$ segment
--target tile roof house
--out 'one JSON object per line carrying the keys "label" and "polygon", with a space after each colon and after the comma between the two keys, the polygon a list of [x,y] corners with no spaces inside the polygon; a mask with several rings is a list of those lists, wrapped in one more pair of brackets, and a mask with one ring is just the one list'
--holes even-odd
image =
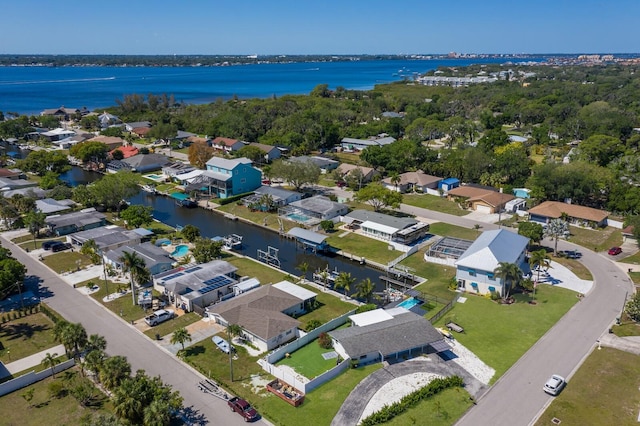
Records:
{"label": "tile roof house", "polygon": [[601,227],[606,226],[609,213],[603,210],[555,201],[546,201],[528,210],[529,220],[535,222],[546,224],[551,220],[561,218],[565,213],[571,223],[580,226],[596,226]]}
{"label": "tile roof house", "polygon": [[125,123],[125,128],[127,131],[132,132],[136,129],[144,128],[149,129],[151,128],[151,122],[147,121],[142,121],[138,122],[135,122]]}
{"label": "tile roof house", "polygon": [[112,158],[113,156],[114,151],[118,151],[122,152],[123,156],[124,159],[129,158],[139,153],[139,149],[134,146],[130,146],[129,145],[125,146],[122,146],[110,151],[109,154]]}
{"label": "tile roof house", "polygon": [[492,188],[485,188],[469,185],[465,185],[449,190],[447,194],[448,199],[453,200],[457,198],[465,199],[471,209],[477,211],[489,214],[497,213],[503,210],[506,203],[516,198],[511,194],[502,193]]}
{"label": "tile roof house", "polygon": [[484,231],[456,261],[456,277],[459,290],[483,294],[495,292],[500,295],[504,295],[504,284],[501,279],[495,276],[494,271],[502,262],[517,264],[526,275],[530,270],[525,256],[527,247],[530,239],[504,229]]}
{"label": "tile roof house", "polygon": [[62,236],[76,232],[95,228],[105,226],[106,222],[106,216],[94,209],[87,209],[81,211],[60,215],[50,216],[45,219],[45,223],[49,228],[53,232],[58,236]]}
{"label": "tile roof house", "polygon": [[73,115],[80,114],[86,115],[89,111],[85,108],[81,109],[73,108],[67,108],[63,106],[58,108],[46,109],[41,112],[41,115],[46,116],[55,116],[62,120],[68,121]]}
{"label": "tile roof house", "polygon": [[289,341],[299,337],[298,327],[301,323],[291,316],[307,312],[310,303],[315,299],[316,293],[286,281],[275,284],[262,286],[224,302],[208,308],[209,317],[215,318],[216,322],[225,326],[229,324],[236,324],[242,326],[244,337],[246,338],[263,351],[268,351]]}
{"label": "tile roof house", "polygon": [[416,356],[426,353],[442,352],[451,349],[444,340],[442,335],[423,317],[401,307],[387,310],[379,309],[350,316],[352,323],[351,327],[335,330],[328,333],[332,339],[334,349],[343,359],[350,359],[359,364],[365,364],[373,362],[392,361]]}
{"label": "tile roof house", "polygon": [[208,186],[209,193],[223,199],[236,195],[246,193],[253,191],[261,186],[262,172],[252,166],[252,161],[246,158],[228,159],[217,157],[212,157],[206,164],[206,173],[203,174],[203,186]]}
{"label": "tile roof house", "polygon": [[112,150],[121,146],[125,145],[125,140],[119,137],[99,135],[88,140],[90,142],[99,142],[103,143],[108,146],[109,150]]}
{"label": "tile roof house", "polygon": [[222,137],[215,137],[211,142],[211,146],[215,149],[221,150],[225,152],[234,152],[240,149],[246,145],[241,141],[234,139]]}
{"label": "tile roof house", "polygon": [[407,172],[399,175],[399,181],[396,185],[392,180],[390,176],[382,180],[384,186],[389,189],[403,193],[414,191],[425,193],[427,193],[429,189],[436,191],[439,184],[443,179],[439,177],[429,175],[419,171]]}
{"label": "tile roof house", "polygon": [[25,179],[26,177],[25,173],[21,170],[20,169],[16,169],[0,168],[0,178],[8,179],[12,180],[19,179]]}
{"label": "tile roof house", "polygon": [[167,251],[149,242],[139,244],[130,246],[122,246],[104,253],[103,257],[106,264],[111,265],[117,269],[122,271],[123,265],[120,260],[124,252],[134,253],[139,257],[144,260],[146,268],[150,271],[151,275],[156,275],[171,269],[175,260],[171,257]]}

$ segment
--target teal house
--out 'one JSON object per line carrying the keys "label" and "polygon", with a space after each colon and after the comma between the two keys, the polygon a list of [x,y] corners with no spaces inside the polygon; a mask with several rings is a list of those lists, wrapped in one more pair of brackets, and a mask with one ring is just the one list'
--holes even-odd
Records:
{"label": "teal house", "polygon": [[209,189],[210,195],[223,199],[236,195],[250,192],[255,190],[261,186],[261,171],[252,166],[252,161],[246,158],[228,159],[217,157],[212,157],[206,164],[206,168],[205,173],[201,176],[202,182]]}

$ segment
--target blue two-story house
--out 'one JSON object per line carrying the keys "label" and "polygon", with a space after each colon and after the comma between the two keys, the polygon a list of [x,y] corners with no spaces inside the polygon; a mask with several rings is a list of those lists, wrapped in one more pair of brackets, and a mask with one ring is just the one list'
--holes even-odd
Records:
{"label": "blue two-story house", "polygon": [[252,161],[246,158],[228,159],[217,157],[212,157],[206,164],[206,170],[203,176],[206,179],[210,194],[222,199],[241,194],[253,191],[261,186],[261,171],[252,166]]}
{"label": "blue two-story house", "polygon": [[530,239],[509,231],[501,229],[483,232],[456,261],[456,277],[459,290],[481,294],[496,293],[504,297],[505,286],[502,280],[493,273],[501,262],[516,264],[522,270],[523,275],[529,273],[530,269],[526,259],[526,249]]}

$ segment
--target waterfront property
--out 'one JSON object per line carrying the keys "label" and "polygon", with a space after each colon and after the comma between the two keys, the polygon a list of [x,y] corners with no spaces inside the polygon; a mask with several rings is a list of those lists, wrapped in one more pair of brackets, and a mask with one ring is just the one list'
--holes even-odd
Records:
{"label": "waterfront property", "polygon": [[45,198],[43,199],[39,199],[35,201],[36,206],[36,210],[48,215],[65,211],[70,210],[76,203],[69,199],[63,200],[55,200],[51,198]]}
{"label": "waterfront property", "polygon": [[513,195],[500,192],[493,188],[466,185],[449,190],[447,196],[450,200],[459,199],[464,200],[471,209],[480,212],[490,214],[497,213],[503,210],[507,202],[516,198]]}
{"label": "waterfront property", "polygon": [[501,229],[483,232],[455,262],[456,268],[456,277],[458,289],[460,290],[482,294],[496,293],[504,297],[505,284],[501,278],[495,276],[494,270],[503,262],[516,264],[522,270],[523,274],[529,273],[530,269],[525,256],[527,247],[530,239],[509,231]]}
{"label": "waterfront property", "polygon": [[329,245],[326,241],[327,236],[298,227],[294,227],[286,234],[296,239],[297,244],[299,244],[304,250],[309,249],[315,252],[321,251],[321,252],[325,251],[329,249]]}
{"label": "waterfront property", "polygon": [[47,139],[50,142],[55,142],[70,138],[76,135],[76,132],[72,130],[61,128],[57,128],[41,133],[40,132],[40,136]]}
{"label": "waterfront property", "polygon": [[106,216],[92,208],[76,212],[60,215],[49,216],[45,219],[45,223],[51,232],[58,236],[62,236],[76,232],[87,230],[99,227],[103,227],[106,223]]}
{"label": "waterfront property", "polygon": [[388,177],[382,180],[383,185],[388,189],[404,193],[413,191],[414,192],[430,193],[432,195],[438,195],[438,185],[443,179],[439,177],[426,174],[422,172],[408,172],[398,175],[399,183],[392,182],[392,178]]}
{"label": "waterfront property", "polygon": [[369,236],[378,239],[395,242],[405,245],[410,244],[424,237],[429,232],[429,225],[409,217],[397,217],[371,211],[357,209],[342,217],[342,221],[351,229],[357,229],[361,230],[363,235]]}
{"label": "waterfront property", "polygon": [[212,157],[206,164],[206,173],[201,176],[202,180],[194,183],[208,188],[210,195],[214,195],[223,199],[236,195],[246,193],[253,191],[261,186],[261,179],[262,175],[261,171],[252,166],[252,161],[246,158],[228,159],[217,157]]}
{"label": "waterfront property", "polygon": [[12,179],[8,178],[0,177],[0,191],[7,191],[21,189],[33,188],[38,186],[38,182],[34,180],[30,180],[19,178],[21,179]]}
{"label": "waterfront property", "polygon": [[177,307],[189,312],[196,310],[200,313],[204,313],[204,308],[213,303],[219,302],[227,297],[232,297],[234,293],[232,287],[238,283],[237,268],[228,262],[219,260],[214,261],[189,267],[180,267],[157,275],[153,277],[155,289],[168,296],[170,301]]}
{"label": "waterfront property", "polygon": [[261,206],[264,202],[264,197],[269,196],[273,207],[277,207],[275,208],[286,206],[292,202],[300,200],[303,194],[276,186],[271,186],[263,185],[255,190],[253,195],[243,198],[243,203],[247,206],[259,204],[264,210],[266,206]]}
{"label": "waterfront property", "polygon": [[122,270],[123,266],[121,259],[124,252],[133,253],[145,261],[145,267],[149,270],[152,275],[156,275],[171,269],[175,260],[169,256],[169,253],[163,249],[149,242],[139,244],[130,246],[122,246],[104,253],[103,258],[105,263],[114,267],[115,269]]}
{"label": "waterfront property", "polygon": [[129,170],[134,172],[145,173],[150,171],[159,170],[170,163],[170,162],[166,156],[159,154],[138,154],[131,157],[120,160],[116,160],[110,161],[107,165],[107,170],[110,172],[116,172],[120,170]]}
{"label": "waterfront property", "polygon": [[287,281],[271,285],[266,285],[236,297],[223,303],[217,304],[207,309],[208,315],[221,325],[236,324],[243,328],[243,338],[248,340],[262,351],[268,351],[289,341],[299,337],[298,327],[300,322],[292,317],[307,312],[316,297],[315,293]]}
{"label": "waterfront property", "polygon": [[90,112],[85,108],[81,109],[75,108],[69,108],[62,106],[58,108],[44,109],[39,115],[46,116],[54,116],[60,120],[67,121],[74,116],[79,115],[85,115]]}
{"label": "waterfront property", "polygon": [[396,139],[385,134],[382,134],[377,136],[373,136],[368,139],[362,139],[350,138],[346,137],[341,140],[341,148],[348,152],[361,151],[372,146],[381,146],[388,145],[396,141]]}
{"label": "waterfront property", "polygon": [[287,206],[279,209],[279,216],[298,223],[310,226],[316,225],[324,220],[335,220],[338,216],[345,215],[348,211],[347,205],[332,201],[327,197],[318,195],[308,198],[299,200],[291,203]]}
{"label": "waterfront property", "polygon": [[166,165],[162,168],[162,173],[167,177],[172,178],[177,175],[188,173],[196,169],[197,168],[187,163],[181,162],[173,162]]}
{"label": "waterfront property", "polygon": [[135,230],[127,230],[121,227],[113,225],[110,225],[82,231],[67,235],[67,242],[77,246],[81,246],[89,240],[93,240],[98,248],[99,252],[104,253],[122,246],[132,246],[141,243],[143,237],[142,233]]}
{"label": "waterfront property", "polygon": [[529,210],[529,221],[536,222],[545,225],[551,220],[560,218],[565,214],[568,218],[570,223],[580,226],[585,226],[602,227],[606,226],[609,213],[603,210],[555,201],[546,201]]}
{"label": "waterfront property", "polygon": [[446,351],[450,349],[443,337],[425,318],[401,307],[389,309],[379,309],[349,316],[352,326],[328,332],[333,342],[334,350],[344,359],[351,359],[354,363],[362,365],[374,362],[393,361],[410,358],[426,353],[437,353]]}

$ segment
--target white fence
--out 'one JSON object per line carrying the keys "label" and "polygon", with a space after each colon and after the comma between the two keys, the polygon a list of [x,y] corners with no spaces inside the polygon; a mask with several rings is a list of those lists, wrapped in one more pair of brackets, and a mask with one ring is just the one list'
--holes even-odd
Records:
{"label": "white fence", "polygon": [[455,261],[457,260],[450,258],[442,258],[430,256],[428,256],[425,252],[424,259],[427,262],[443,265],[455,267]]}
{"label": "white fence", "polygon": [[617,229],[623,229],[624,225],[625,224],[621,221],[619,221],[608,218],[606,222],[607,226],[610,226]]}
{"label": "white fence", "polygon": [[[39,372],[33,371],[16,378],[0,384],[0,397],[10,393],[44,379],[52,375],[51,367]],[[56,374],[67,369],[75,365],[75,359],[70,359],[55,366],[54,370]]]}
{"label": "white fence", "polygon": [[348,321],[348,316],[355,314],[355,309],[345,314],[326,323],[303,336],[286,345],[282,346],[258,361],[258,363],[266,372],[283,381],[304,393],[309,392],[324,383],[334,378],[349,367],[351,360],[344,360],[333,368],[311,380],[298,374],[292,373],[289,369],[285,370],[280,368],[272,363],[276,362],[284,357],[288,353],[292,353],[316,339],[321,333],[333,330]]}

